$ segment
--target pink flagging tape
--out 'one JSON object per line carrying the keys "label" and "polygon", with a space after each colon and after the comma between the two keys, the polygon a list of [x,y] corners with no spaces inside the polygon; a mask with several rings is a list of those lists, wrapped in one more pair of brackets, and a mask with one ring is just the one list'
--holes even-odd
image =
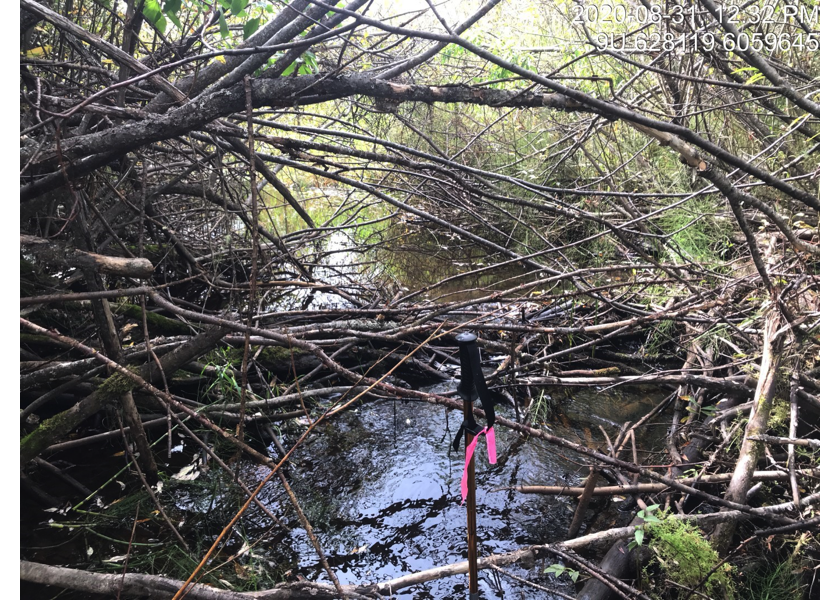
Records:
{"label": "pink flagging tape", "polygon": [[468,482],[468,467],[473,456],[478,440],[481,435],[485,435],[488,453],[488,459],[491,464],[496,464],[496,452],[495,433],[493,427],[487,428],[486,427],[479,432],[467,446],[466,451],[465,462],[461,482],[462,506],[465,501],[469,493]]}

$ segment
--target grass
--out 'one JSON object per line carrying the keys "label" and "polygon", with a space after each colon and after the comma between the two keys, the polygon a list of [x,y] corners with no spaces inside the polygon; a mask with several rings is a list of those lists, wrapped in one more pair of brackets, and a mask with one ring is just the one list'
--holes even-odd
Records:
{"label": "grass", "polygon": [[533,399],[529,406],[528,410],[530,417],[531,423],[544,423],[548,418],[551,406],[551,400],[550,396],[547,396],[543,390],[540,390],[539,395]]}
{"label": "grass", "polygon": [[793,555],[786,560],[780,562],[762,561],[759,566],[746,574],[741,586],[743,600],[798,600],[804,598],[807,585],[803,582],[794,559]]}
{"label": "grass", "polygon": [[676,322],[672,320],[663,320],[658,322],[649,330],[647,339],[644,345],[644,351],[645,355],[658,355],[663,353],[664,348],[674,343],[677,334],[676,329]]}
{"label": "grass", "polygon": [[712,197],[702,196],[679,206],[667,212],[660,218],[658,224],[669,237],[674,261],[682,260],[679,255],[706,264],[719,264],[729,247],[733,227],[731,219],[717,219],[718,206]]}

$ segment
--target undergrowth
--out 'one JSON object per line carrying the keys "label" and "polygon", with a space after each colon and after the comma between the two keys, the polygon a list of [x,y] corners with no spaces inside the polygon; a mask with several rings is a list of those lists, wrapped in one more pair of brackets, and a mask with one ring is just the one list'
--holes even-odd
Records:
{"label": "undergrowth", "polygon": [[720,558],[700,530],[687,522],[670,519],[663,519],[658,522],[651,522],[645,528],[645,532],[649,537],[649,546],[653,552],[653,559],[644,569],[642,578],[648,588],[650,598],[684,600],[694,595],[690,591],[696,587],[698,591],[715,600],[733,600],[737,597],[731,574],[733,570],[728,563],[718,566]]}
{"label": "undergrowth", "polygon": [[745,574],[741,587],[743,600],[798,600],[804,598],[807,586],[802,580],[799,566],[793,554],[785,560],[779,561],[762,560],[756,568]]}

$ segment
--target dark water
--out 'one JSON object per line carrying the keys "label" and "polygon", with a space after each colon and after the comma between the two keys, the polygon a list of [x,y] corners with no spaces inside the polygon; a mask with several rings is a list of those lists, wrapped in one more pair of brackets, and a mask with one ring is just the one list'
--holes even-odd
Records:
{"label": "dark water", "polygon": [[[363,405],[340,416],[295,453],[295,466],[287,476],[314,528],[330,564],[342,583],[359,584],[382,581],[466,559],[466,509],[460,505],[460,482],[463,466],[463,452],[449,452],[452,438],[460,422],[458,413],[446,414],[445,409],[420,402],[385,401]],[[476,462],[479,556],[484,556],[564,539],[575,507],[570,498],[519,494],[494,488],[524,484],[577,484],[583,469],[566,458],[556,449],[500,428],[497,432],[498,464],[488,465],[485,445],[480,444]],[[559,410],[572,413],[566,420],[571,430],[559,425],[558,432],[574,439],[591,437],[585,432],[610,419],[599,412],[639,418],[661,398],[612,392],[600,395],[590,390],[560,404]],[[271,554],[295,555],[299,567],[293,572],[313,580],[328,581],[304,530],[299,527],[279,540]],[[480,572],[482,598],[556,598],[487,570]],[[395,598],[465,598],[467,575],[444,579],[394,593]],[[575,594],[571,583],[541,575],[547,565],[538,564],[529,570],[516,565],[505,567],[509,572],[571,595]],[[280,499],[276,509],[287,503],[279,483],[271,482],[263,497]],[[254,480],[268,473],[261,468],[251,473]],[[438,391],[451,390],[455,382],[438,385]],[[591,423],[582,422],[579,411],[586,411]]]}
{"label": "dark water", "polygon": [[[319,426],[293,456],[292,465],[285,472],[339,580],[347,585],[379,582],[466,559],[466,510],[459,503],[464,451],[450,452],[451,441],[460,423],[460,415],[420,401],[387,401],[363,403]],[[484,444],[479,445],[476,465],[479,555],[484,556],[564,539],[576,504],[571,498],[522,494],[497,488],[526,484],[575,485],[588,470],[581,457],[497,427],[498,463],[490,466]],[[288,533],[271,526],[270,521],[256,510],[249,510],[223,552],[233,556],[247,539],[251,554],[239,562],[265,566],[266,581],[305,579],[328,582],[309,540],[295,516],[280,482],[272,479],[259,497],[290,527]],[[599,424],[613,436],[623,421],[636,421],[668,393],[614,390],[578,390],[554,397],[546,414],[547,423],[537,424],[567,438],[595,447],[605,447]],[[122,571],[122,559],[111,565],[108,560],[126,553],[125,543],[113,543],[84,529],[56,529],[46,521],[85,522],[85,515],[48,513],[33,509],[21,511],[23,559],[110,572]],[[168,480],[160,497],[188,540],[202,538],[205,550],[243,501],[214,467],[192,482]],[[123,520],[110,516],[92,529],[115,540],[129,539],[136,507],[115,482],[101,491],[102,502],[85,504],[84,509],[110,514],[123,505]],[[77,466],[69,472],[94,489],[117,473],[122,456],[104,457],[101,450],[71,457]],[[556,598],[487,569],[479,573],[481,598]],[[468,576],[459,575],[394,592],[393,598],[465,599]],[[137,547],[129,570],[146,571],[144,555],[161,552],[160,540],[170,538],[164,527],[146,519],[134,538],[153,547]],[[514,575],[573,596],[575,586],[565,577],[557,580],[542,573],[550,563],[531,565],[511,565],[504,568]],[[640,448],[661,448],[666,426],[649,426],[637,440]],[[269,472],[263,467],[240,462],[243,476],[253,488]],[[165,468],[174,473],[199,451],[184,439],[184,449]],[[601,503],[599,515],[611,521],[632,515],[616,513],[617,503]],[[285,423],[284,442],[290,446],[304,428]],[[178,577],[170,563],[156,561],[152,571]],[[27,586],[29,597],[52,597],[43,586]],[[454,380],[426,389],[443,392],[456,388]],[[499,407],[500,415],[514,419],[512,408]],[[590,509],[585,527],[589,527],[597,512]],[[76,592],[67,598],[89,598]],[[127,473],[118,479],[131,481]]]}

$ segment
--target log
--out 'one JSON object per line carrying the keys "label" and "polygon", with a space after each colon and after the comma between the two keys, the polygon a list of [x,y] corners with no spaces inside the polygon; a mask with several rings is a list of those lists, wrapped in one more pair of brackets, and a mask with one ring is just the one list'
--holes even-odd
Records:
{"label": "log", "polygon": [[[86,419],[100,410],[106,400],[117,394],[136,388],[137,384],[120,375],[115,373],[93,393],[83,399],[73,407],[42,422],[39,427],[20,441],[20,455],[21,465],[25,465],[49,446],[71,431]],[[196,336],[160,358],[164,373],[170,374],[188,362],[212,349],[225,333],[221,328],[213,328]],[[147,363],[139,371],[139,376],[148,381],[158,381],[161,375],[155,363]]]}
{"label": "log", "polygon": [[801,438],[781,437],[769,435],[755,435],[750,438],[750,440],[782,445],[786,444],[810,447],[814,449],[819,449],[821,446],[820,440],[809,439]]}
{"label": "log", "polygon": [[[656,493],[669,489],[668,485],[660,483],[645,483],[627,486],[608,486],[596,487],[593,491],[593,496],[624,495],[646,493]],[[581,487],[557,486],[514,486],[495,489],[491,491],[513,490],[522,493],[533,494],[579,496],[583,493],[585,488]],[[707,484],[726,483],[732,479],[732,473],[723,473],[704,476],[678,479],[680,483],[686,484],[699,483]],[[760,481],[782,480],[788,477],[787,473],[780,471],[756,471],[753,476],[753,480]],[[820,469],[806,469],[796,472],[800,475],[813,476],[819,476]]]}
{"label": "log", "polygon": [[744,383],[730,379],[710,377],[688,374],[662,375],[655,374],[651,375],[606,377],[524,377],[518,383],[542,386],[600,386],[621,384],[626,385],[648,385],[655,384],[678,385],[694,385],[706,388],[716,392],[742,396],[752,395],[753,391],[752,387]]}
{"label": "log", "polygon": [[[778,307],[772,307],[765,318],[762,361],[751,414],[745,430],[744,438],[731,482],[724,497],[726,500],[742,503],[746,501],[748,491],[752,485],[752,478],[759,460],[764,454],[764,443],[751,439],[766,433],[768,426],[775,393],[777,371],[781,361],[781,346],[785,336],[778,334],[782,317]],[[712,544],[722,554],[727,551],[735,531],[735,523],[725,523],[717,526],[712,537]]]}
{"label": "log", "polygon": [[145,279],[151,277],[155,271],[151,262],[145,258],[126,258],[102,255],[67,247],[36,236],[20,234],[20,244],[40,259],[55,264],[90,269],[100,273]]}

